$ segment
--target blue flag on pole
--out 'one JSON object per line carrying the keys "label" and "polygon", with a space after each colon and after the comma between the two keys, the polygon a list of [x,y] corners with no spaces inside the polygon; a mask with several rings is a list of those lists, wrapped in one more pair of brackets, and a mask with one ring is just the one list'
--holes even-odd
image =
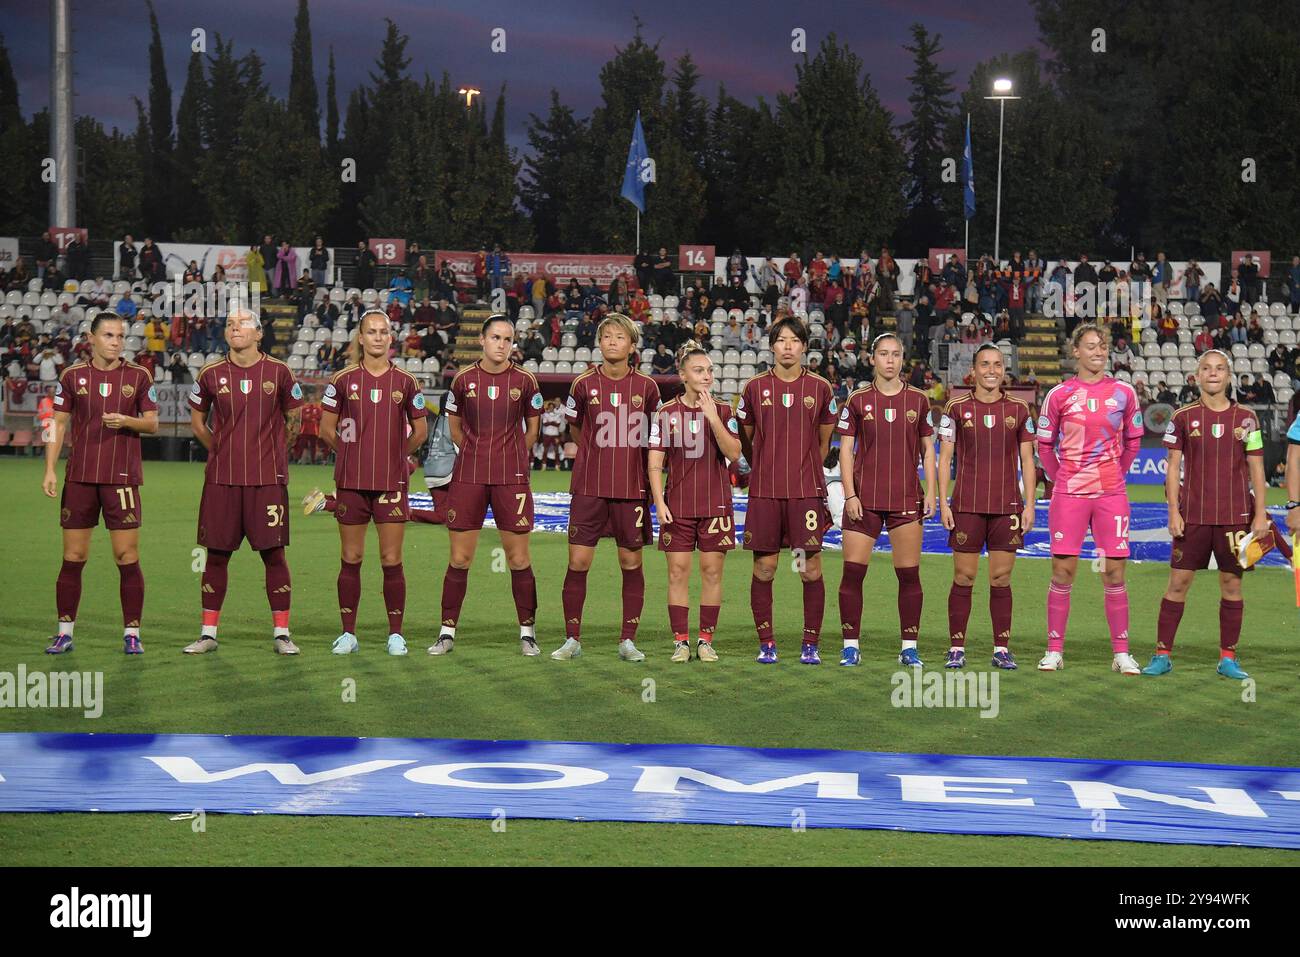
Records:
{"label": "blue flag on pole", "polygon": [[621,196],[631,202],[641,213],[645,213],[645,185],[648,180],[642,179],[642,163],[648,158],[648,154],[638,110],[629,150],[622,188]]}
{"label": "blue flag on pole", "polygon": [[973,164],[970,129],[970,118],[968,114],[968,119],[963,157],[964,205],[964,217],[968,220],[973,218],[975,214],[975,190],[973,174]]}

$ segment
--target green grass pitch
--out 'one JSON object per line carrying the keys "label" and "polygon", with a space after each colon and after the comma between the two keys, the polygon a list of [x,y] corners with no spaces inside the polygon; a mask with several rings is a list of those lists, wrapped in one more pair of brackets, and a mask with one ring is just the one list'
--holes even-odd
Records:
{"label": "green grass pitch", "polygon": [[[105,672],[105,714],[91,723],[72,711],[0,710],[0,731],[141,732],[556,739],[1134,759],[1287,766],[1294,764],[1292,724],[1300,702],[1294,654],[1297,620],[1290,575],[1272,568],[1248,576],[1241,660],[1257,681],[1255,702],[1242,701],[1242,687],[1216,676],[1218,584],[1205,572],[1192,591],[1169,678],[1131,680],[1112,674],[1099,582],[1085,570],[1076,584],[1065,671],[1045,676],[1032,668],[1043,648],[1047,562],[1021,558],[1015,573],[1014,648],[1023,669],[1002,677],[1000,716],[982,720],[974,709],[894,709],[889,702],[897,648],[896,583],[886,555],[878,555],[867,579],[862,668],[838,669],[835,594],[840,575],[840,553],[827,552],[827,665],[807,669],[796,662],[801,614],[798,576],[785,570],[777,578],[776,615],[783,662],[774,668],[758,667],[748,601],[749,557],[739,551],[728,557],[717,664],[672,665],[664,599],[665,563],[657,550],[646,551],[647,598],[639,642],[650,658],[640,665],[617,660],[618,576],[612,542],[602,544],[591,574],[581,661],[558,663],[545,656],[562,642],[560,595],[567,543],[553,533],[533,536],[533,562],[539,579],[541,660],[520,657],[507,573],[492,571],[495,532],[483,534],[454,654],[437,660],[422,653],[435,636],[447,534],[442,527],[408,525],[406,545],[408,659],[388,658],[374,533],[364,567],[358,654],[341,659],[328,653],[339,626],[336,607],[337,531],[330,516],[292,517],[293,632],[304,653],[295,660],[273,655],[260,561],[245,549],[232,560],[219,652],[197,659],[179,652],[198,632],[199,582],[192,555],[201,466],[147,462],[141,553],[147,586],[142,659],[122,656],[118,584],[104,530],[95,531],[72,658],[58,666]],[[12,864],[760,864],[880,864],[1297,865],[1300,855],[1289,851],[865,831],[533,821],[512,821],[498,834],[487,821],[213,815],[202,834],[163,815],[0,815],[0,859]],[[42,652],[54,624],[54,582],[61,554],[56,503],[40,494],[41,464],[35,459],[0,458],[6,557],[0,583],[0,670],[53,667]],[[1149,657],[1167,566],[1147,563],[1130,568],[1133,651],[1142,662]],[[950,559],[927,555],[921,564],[926,597],[919,647],[932,665],[944,652]],[[990,643],[984,579],[977,583],[968,646],[973,667],[986,667]],[[313,485],[333,486],[326,467],[293,467],[290,494],[294,503]],[[567,489],[568,475],[534,475],[538,490]],[[356,702],[342,701],[343,679],[356,679]],[[658,683],[652,704],[642,700],[642,679]],[[1159,487],[1139,488],[1132,495],[1159,499]]]}

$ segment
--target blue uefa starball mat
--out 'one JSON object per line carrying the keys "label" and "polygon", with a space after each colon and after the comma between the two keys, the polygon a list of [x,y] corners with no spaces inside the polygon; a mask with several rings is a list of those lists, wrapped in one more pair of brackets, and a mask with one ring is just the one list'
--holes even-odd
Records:
{"label": "blue uefa starball mat", "polygon": [[692,823],[808,828],[887,829],[926,832],[1300,848],[1300,769],[1137,762],[747,748],[698,745],[378,738],[0,733],[0,812],[189,812],[254,814],[390,816]]}

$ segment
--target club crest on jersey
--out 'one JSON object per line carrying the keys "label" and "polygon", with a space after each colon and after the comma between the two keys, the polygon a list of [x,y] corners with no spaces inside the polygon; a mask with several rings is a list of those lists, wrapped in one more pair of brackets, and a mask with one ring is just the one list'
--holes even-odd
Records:
{"label": "club crest on jersey", "polygon": [[918,412],[914,409],[910,409],[906,411],[906,417],[909,424],[914,424],[918,418]]}
{"label": "club crest on jersey", "polygon": [[487,396],[489,400],[496,400],[500,393],[500,388],[494,385],[489,385],[487,388]]}
{"label": "club crest on jersey", "polygon": [[960,545],[964,545],[968,539],[967,533],[963,531],[958,531],[955,535],[956,542]]}
{"label": "club crest on jersey", "polygon": [[1239,441],[1244,441],[1249,433],[1247,427],[1244,426],[1239,428],[1234,429],[1234,438]]}
{"label": "club crest on jersey", "polygon": [[112,384],[107,382],[101,382],[98,391],[101,396],[106,398],[111,395],[112,389]]}
{"label": "club crest on jersey", "polygon": [[252,380],[248,379],[241,379],[239,382],[239,389],[244,394],[250,394],[252,389]]}
{"label": "club crest on jersey", "polygon": [[633,408],[640,408],[643,403],[643,396],[636,394],[631,397],[631,404]]}
{"label": "club crest on jersey", "polygon": [[511,401],[518,401],[522,395],[522,390],[519,388],[511,388],[509,391],[509,396]]}
{"label": "club crest on jersey", "polygon": [[895,421],[897,416],[897,411],[893,408],[886,408],[884,411],[884,417],[886,421],[891,423]]}
{"label": "club crest on jersey", "polygon": [[672,537],[671,533],[667,531],[663,531],[660,536],[661,541],[663,545],[667,546],[671,545]]}
{"label": "club crest on jersey", "polygon": [[804,396],[803,401],[804,407],[810,410],[814,408],[815,402],[814,398],[811,396]]}
{"label": "club crest on jersey", "polygon": [[1086,402],[1086,406],[1089,411],[1094,413],[1098,411],[1099,404],[1096,398],[1088,398]]}
{"label": "club crest on jersey", "polygon": [[376,388],[369,389],[369,397],[371,402],[376,404],[381,401],[383,394],[382,389]]}
{"label": "club crest on jersey", "polygon": [[1211,425],[1210,431],[1212,436],[1217,439],[1222,437],[1224,433],[1224,426],[1220,423],[1216,423]]}
{"label": "club crest on jersey", "polygon": [[985,427],[991,429],[994,425],[996,420],[994,415],[986,414],[983,417],[983,423]]}
{"label": "club crest on jersey", "polygon": [[792,393],[783,393],[781,397],[782,405],[787,408],[789,408],[793,406],[794,397]]}
{"label": "club crest on jersey", "polygon": [[1007,415],[1004,420],[1004,425],[1009,430],[1015,430],[1017,423],[1017,418],[1013,415]]}
{"label": "club crest on jersey", "polygon": [[123,397],[129,399],[135,394],[135,387],[129,384],[123,384],[121,391]]}
{"label": "club crest on jersey", "polygon": [[262,384],[263,390],[265,394],[270,395],[274,393],[275,389],[275,383],[269,380],[264,380]]}
{"label": "club crest on jersey", "polygon": [[395,405],[400,405],[402,401],[403,395],[400,390],[393,390],[390,394],[390,396]]}

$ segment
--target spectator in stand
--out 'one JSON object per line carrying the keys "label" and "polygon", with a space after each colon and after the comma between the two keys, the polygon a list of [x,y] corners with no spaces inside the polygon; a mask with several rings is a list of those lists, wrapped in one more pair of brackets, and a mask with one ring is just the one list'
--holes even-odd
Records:
{"label": "spectator in stand", "polygon": [[450,260],[443,259],[434,278],[433,288],[436,292],[437,298],[444,298],[453,302],[459,302],[458,284],[455,270]]}
{"label": "spectator in stand", "polygon": [[596,343],[596,331],[597,325],[594,319],[594,313],[584,313],[578,325],[576,332],[578,347],[594,348]]}
{"label": "spectator in stand", "polygon": [[[276,256],[275,277],[273,282],[277,296],[283,296],[301,285],[301,280],[294,277],[299,277],[299,272],[296,252],[286,240],[280,244]],[[298,314],[303,315],[301,307]]]}
{"label": "spectator in stand", "polygon": [[50,231],[45,231],[38,243],[35,261],[38,278],[43,278],[46,272],[57,265],[58,255],[58,249],[52,240]]}
{"label": "spectator in stand", "polygon": [[289,301],[297,307],[297,321],[300,325],[305,316],[312,308],[316,290],[316,285],[312,278],[308,269],[304,268],[300,275],[295,289]]}
{"label": "spectator in stand", "polygon": [[1246,334],[1248,344],[1264,344],[1264,330],[1261,325],[1257,315],[1252,315],[1248,324]]}
{"label": "spectator in stand", "polygon": [[1232,341],[1229,333],[1229,329],[1226,325],[1222,325],[1217,328],[1213,334],[1213,347],[1226,352],[1230,352]]}
{"label": "spectator in stand", "polygon": [[1097,271],[1098,287],[1094,301],[1096,305],[1096,316],[1100,318],[1119,316],[1118,305],[1119,291],[1117,287],[1119,272],[1110,260],[1106,259]]}
{"label": "spectator in stand", "polygon": [[413,327],[422,330],[426,329],[436,324],[438,312],[434,307],[430,299],[426,297],[414,310],[412,320]]}
{"label": "spectator in stand", "polygon": [[177,385],[183,385],[191,383],[191,377],[184,353],[178,351],[172,354],[170,363],[167,367],[171,374],[171,382]]}
{"label": "spectator in stand", "polygon": [[544,354],[545,345],[536,328],[529,331],[522,345],[522,351],[526,360],[537,361],[541,361]]}
{"label": "spectator in stand", "polygon": [[1132,372],[1133,363],[1136,357],[1126,339],[1121,336],[1113,340],[1111,355],[1111,363],[1112,371],[1117,372],[1122,370]]}
{"label": "spectator in stand", "polygon": [[653,263],[654,289],[661,295],[670,295],[676,293],[676,281],[672,261],[668,255],[666,247],[661,246]]}
{"label": "spectator in stand", "polygon": [[1223,295],[1223,310],[1225,315],[1234,319],[1239,313],[1240,304],[1243,300],[1243,290],[1238,271],[1232,270],[1229,283],[1225,288]]}
{"label": "spectator in stand", "polygon": [[721,349],[726,350],[735,349],[739,350],[742,344],[740,324],[735,314],[730,314],[721,336]]}
{"label": "spectator in stand", "polygon": [[785,280],[785,293],[790,293],[802,280],[804,269],[798,253],[792,251],[782,269]]}
{"label": "spectator in stand", "polygon": [[66,277],[80,282],[86,278],[89,271],[89,249],[86,243],[81,240],[78,234],[73,233],[70,238],[64,251]]}
{"label": "spectator in stand", "polygon": [[1035,250],[1030,249],[1025,263],[1026,306],[1028,312],[1036,314],[1042,312],[1042,285],[1046,276],[1047,266],[1046,262]]}
{"label": "spectator in stand", "polygon": [[1192,258],[1178,275],[1177,281],[1182,283],[1184,290],[1183,297],[1185,302],[1199,302],[1201,286],[1205,273],[1196,260]]}
{"label": "spectator in stand", "polygon": [[[625,276],[620,275],[615,277],[607,289],[606,297],[611,310],[625,313],[630,302],[630,296]],[[681,307],[679,303],[679,311]]]}
{"label": "spectator in stand", "polygon": [[1178,321],[1177,317],[1161,309],[1160,305],[1152,305],[1152,323],[1157,331],[1157,339],[1160,344],[1177,343]]}
{"label": "spectator in stand", "polygon": [[86,305],[101,308],[106,308],[112,295],[112,285],[102,276],[97,278],[88,293],[85,294],[78,300]]}
{"label": "spectator in stand", "polygon": [[1178,402],[1177,395],[1169,388],[1163,379],[1157,379],[1155,385],[1155,401],[1162,404],[1173,405],[1177,406]]}
{"label": "spectator in stand", "polygon": [[420,344],[422,353],[426,359],[441,354],[447,343],[434,325],[427,325],[420,330]]}
{"label": "spectator in stand", "polygon": [[670,375],[676,370],[676,361],[674,355],[669,352],[665,343],[661,340],[657,345],[651,364],[651,372],[656,375]]}
{"label": "spectator in stand", "polygon": [[1239,379],[1238,394],[1237,398],[1240,403],[1245,404],[1259,404],[1257,387],[1250,374],[1242,374]]}
{"label": "spectator in stand", "polygon": [[875,268],[875,277],[878,288],[878,299],[881,309],[886,312],[892,312],[894,307],[894,297],[896,293],[899,269],[888,248],[883,246]]}
{"label": "spectator in stand", "polygon": [[1212,335],[1207,327],[1201,326],[1194,339],[1194,350],[1198,356],[1214,347]]}
{"label": "spectator in stand", "polygon": [[472,262],[472,269],[475,280],[475,293],[476,301],[480,303],[486,303],[489,291],[488,254],[485,246],[481,245]]}
{"label": "spectator in stand", "polygon": [[279,245],[274,242],[273,237],[269,234],[265,234],[261,243],[258,248],[262,258],[262,264],[266,274],[267,287],[269,294],[273,297],[278,297],[281,293],[276,281],[278,262]]}
{"label": "spectator in stand", "polygon": [[196,260],[190,260],[183,272],[181,281],[185,284],[197,284],[202,283],[203,279],[201,271]]}
{"label": "spectator in stand", "polygon": [[391,279],[389,286],[389,304],[396,303],[400,306],[404,306],[410,303],[413,293],[413,283],[406,275],[399,273]]}
{"label": "spectator in stand", "polygon": [[325,247],[322,236],[316,236],[308,257],[311,277],[316,286],[322,288],[330,285],[330,261],[331,257],[329,249]]}
{"label": "spectator in stand", "polygon": [[154,356],[155,361],[160,363],[165,361],[166,346],[169,333],[168,324],[163,322],[158,316],[152,316],[145,327],[145,347],[148,353]]}
{"label": "spectator in stand", "polygon": [[138,261],[141,278],[149,285],[166,280],[165,267],[161,251],[155,244],[152,237],[146,237],[140,250]]}
{"label": "spectator in stand", "polygon": [[825,309],[825,315],[827,324],[837,330],[840,336],[847,334],[849,327],[849,308],[845,301],[843,289],[835,289],[834,299]]}
{"label": "spectator in stand", "polygon": [[316,306],[315,313],[319,326],[332,331],[340,319],[340,312],[338,306],[330,298],[326,297]]}
{"label": "spectator in stand", "polygon": [[1259,266],[1254,260],[1253,255],[1247,254],[1242,257],[1236,274],[1240,281],[1242,296],[1240,301],[1253,304],[1259,300],[1261,291],[1260,286]]}
{"label": "spectator in stand", "polygon": [[739,278],[743,284],[748,275],[748,260],[739,248],[734,248],[733,253],[729,256],[725,267],[728,283],[734,278]]}
{"label": "spectator in stand", "polygon": [[404,358],[415,358],[424,359],[424,353],[420,334],[418,330],[412,325],[402,343],[402,354]]}
{"label": "spectator in stand", "polygon": [[643,290],[639,288],[633,292],[629,306],[629,315],[634,321],[644,323],[647,319],[649,315],[649,305],[648,300]]}
{"label": "spectator in stand", "polygon": [[413,300],[418,301],[428,298],[430,287],[433,283],[434,278],[426,256],[421,255],[409,271],[412,283]]}
{"label": "spectator in stand", "polygon": [[1286,345],[1278,342],[1272,352],[1268,354],[1267,359],[1270,373],[1285,372],[1289,375],[1291,367],[1291,354]]}
{"label": "spectator in stand", "polygon": [[937,341],[942,344],[955,344],[961,342],[961,332],[956,325],[956,321],[953,315],[949,313],[943,325],[936,328],[937,337]]}
{"label": "spectator in stand", "polygon": [[365,240],[359,240],[357,246],[354,263],[356,287],[363,290],[374,288],[375,277],[376,257]]}
{"label": "spectator in stand", "polygon": [[1013,343],[1019,344],[1023,338],[1024,334],[1026,309],[1026,290],[1023,280],[1013,276],[1012,281],[1003,284],[1007,302],[1007,311],[1009,315],[1009,334]]}
{"label": "spectator in stand", "polygon": [[1145,301],[1148,297],[1148,285],[1151,281],[1152,275],[1151,265],[1146,260],[1144,252],[1138,252],[1136,258],[1130,264],[1128,270],[1129,276],[1134,286],[1133,295],[1139,301]]}
{"label": "spectator in stand", "polygon": [[319,365],[322,371],[334,369],[342,350],[330,339],[325,339],[318,344],[316,354]]}
{"label": "spectator in stand", "polygon": [[65,361],[62,355],[51,345],[41,351],[39,359],[39,380],[44,383],[53,383],[58,380],[59,372]]}
{"label": "spectator in stand", "polygon": [[639,251],[634,259],[633,269],[637,279],[637,286],[648,295],[653,292],[654,272],[654,260],[648,251]]}
{"label": "spectator in stand", "polygon": [[136,278],[136,262],[138,254],[138,250],[131,235],[126,234],[118,248],[118,272],[114,278],[132,283]]}
{"label": "spectator in stand", "polygon": [[1167,304],[1169,290],[1173,283],[1174,278],[1172,265],[1167,261],[1163,251],[1158,251],[1156,261],[1151,270],[1151,280],[1154,299],[1162,308]]}
{"label": "spectator in stand", "polygon": [[1139,406],[1143,408],[1154,400],[1148,391],[1147,383],[1140,372],[1133,379],[1132,384],[1139,403]]}
{"label": "spectator in stand", "polygon": [[1205,326],[1213,330],[1219,328],[1223,306],[1223,299],[1222,295],[1213,282],[1208,282],[1200,294],[1200,311],[1205,320]]}
{"label": "spectator in stand", "polygon": [[817,250],[808,265],[808,273],[810,285],[816,281],[825,282],[829,271],[829,264],[825,261],[823,251]]}
{"label": "spectator in stand", "polygon": [[1287,270],[1286,277],[1289,293],[1290,313],[1300,312],[1300,255],[1292,257],[1291,264]]}
{"label": "spectator in stand", "polygon": [[[487,269],[489,280],[490,290],[504,289],[511,276],[511,271],[509,258],[501,249],[500,245],[496,244],[487,258]],[[444,379],[446,369],[444,366]]]}
{"label": "spectator in stand", "polygon": [[138,313],[138,306],[130,295],[124,295],[119,300],[115,308],[115,312],[125,321],[129,322],[135,319]]}
{"label": "spectator in stand", "polygon": [[528,281],[528,296],[535,316],[543,316],[545,304],[549,291],[547,282],[540,272],[535,272]]}
{"label": "spectator in stand", "polygon": [[1263,405],[1273,405],[1277,403],[1276,395],[1271,382],[1266,376],[1262,375],[1258,379],[1255,388],[1255,403]]}

